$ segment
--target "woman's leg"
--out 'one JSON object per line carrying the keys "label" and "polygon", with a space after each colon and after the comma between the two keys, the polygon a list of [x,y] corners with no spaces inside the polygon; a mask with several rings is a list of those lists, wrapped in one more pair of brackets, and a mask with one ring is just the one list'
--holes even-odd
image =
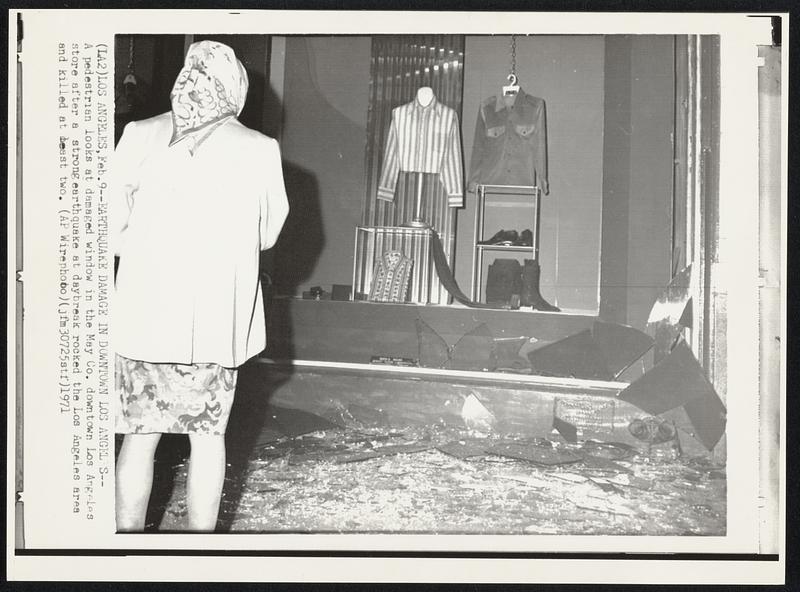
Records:
{"label": "woman's leg", "polygon": [[116,464],[116,523],[118,532],[134,531],[143,531],[145,526],[145,518],[152,487],[154,455],[161,435],[160,433],[149,433],[147,434],[126,434]]}
{"label": "woman's leg", "polygon": [[225,443],[224,436],[197,434],[189,434],[191,449],[187,481],[187,492],[188,526],[189,530],[210,532],[214,530],[217,522],[226,467]]}

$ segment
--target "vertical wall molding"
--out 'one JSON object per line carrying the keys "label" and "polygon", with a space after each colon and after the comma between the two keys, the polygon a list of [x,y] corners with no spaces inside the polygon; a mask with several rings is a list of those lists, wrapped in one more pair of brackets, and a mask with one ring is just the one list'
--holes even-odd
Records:
{"label": "vertical wall molding", "polygon": [[687,183],[689,103],[688,93],[689,77],[688,35],[676,35],[674,41],[675,92],[674,97],[674,117],[675,121],[673,141],[673,193],[672,216],[672,243],[671,272],[673,276],[687,265]]}

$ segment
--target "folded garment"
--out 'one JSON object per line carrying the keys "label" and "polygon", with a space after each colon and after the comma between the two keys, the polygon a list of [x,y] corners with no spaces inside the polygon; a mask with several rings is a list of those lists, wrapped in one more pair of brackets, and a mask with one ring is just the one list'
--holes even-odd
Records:
{"label": "folded garment", "polygon": [[502,306],[510,306],[512,303],[512,298],[516,295],[516,299],[517,307],[519,304],[519,298],[522,291],[522,268],[519,262],[515,259],[498,258],[490,265],[487,273],[486,294],[486,303]]}

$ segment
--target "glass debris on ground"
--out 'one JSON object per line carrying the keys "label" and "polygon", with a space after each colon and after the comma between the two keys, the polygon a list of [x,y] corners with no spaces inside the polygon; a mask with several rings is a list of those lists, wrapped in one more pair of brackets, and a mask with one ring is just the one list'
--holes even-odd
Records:
{"label": "glass debris on ground", "polygon": [[[535,438],[489,436],[447,426],[391,428],[362,426],[358,429],[328,429],[262,443],[251,450],[238,464],[229,464],[218,529],[231,532],[408,533],[676,535],[724,535],[726,527],[726,469],[705,458],[685,458],[668,447],[638,449],[619,443],[583,442],[571,445],[559,437]],[[148,519],[148,530],[172,531],[184,529],[186,464],[185,451],[157,461],[156,489]]]}

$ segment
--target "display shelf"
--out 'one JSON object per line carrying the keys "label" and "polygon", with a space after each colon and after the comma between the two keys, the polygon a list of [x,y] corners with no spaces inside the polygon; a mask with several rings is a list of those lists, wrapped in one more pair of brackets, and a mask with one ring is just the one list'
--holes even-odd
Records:
{"label": "display shelf", "polygon": [[532,186],[506,185],[480,184],[475,187],[478,189],[482,188],[485,194],[517,195],[523,195],[534,196],[538,194],[538,186]]}
{"label": "display shelf", "polygon": [[[531,259],[538,259],[540,195],[540,189],[536,186],[498,185],[484,185],[478,184],[476,188],[476,211],[473,238],[473,263],[471,293],[471,299],[475,301],[482,301],[484,291],[483,280],[484,253],[490,251],[512,253],[516,256],[529,254]],[[532,233],[531,246],[480,244],[491,237],[486,237],[485,222],[486,208],[498,203],[494,196],[506,197],[513,196],[521,196],[528,199],[513,203],[506,201],[498,202],[505,208],[514,207],[525,211],[525,216],[520,216],[519,220],[530,220],[530,229]],[[501,229],[497,228],[493,232]]]}
{"label": "display shelf", "polygon": [[531,252],[532,246],[501,245],[489,245],[479,244],[474,247],[477,249],[486,250],[509,251],[514,251]]}

